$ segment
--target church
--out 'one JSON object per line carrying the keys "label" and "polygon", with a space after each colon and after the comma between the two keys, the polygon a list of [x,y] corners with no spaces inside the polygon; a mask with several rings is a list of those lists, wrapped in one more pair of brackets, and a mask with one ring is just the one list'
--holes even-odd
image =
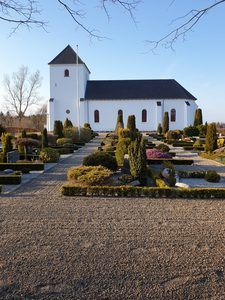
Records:
{"label": "church", "polygon": [[196,102],[197,99],[183,87],[175,79],[133,80],[90,80],[90,72],[87,66],[77,54],[72,47],[69,45],[61,52],[49,63],[50,69],[50,99],[48,103],[48,112],[47,129],[51,132],[53,129],[55,120],[61,120],[63,123],[66,118],[71,120],[75,126],[83,126],[84,123],[89,123],[94,131],[114,131],[118,114],[122,114],[125,125],[129,115],[136,115],[136,127],[141,131],[149,131],[156,130],[160,122],[162,124],[164,112],[169,112],[169,128],[172,130],[181,129],[193,124],[195,111],[197,107]]}

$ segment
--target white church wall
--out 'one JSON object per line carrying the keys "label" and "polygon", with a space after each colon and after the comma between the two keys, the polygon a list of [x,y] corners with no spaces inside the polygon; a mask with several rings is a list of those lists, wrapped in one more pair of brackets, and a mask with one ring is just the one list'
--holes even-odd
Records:
{"label": "white church wall", "polygon": [[[77,94],[76,90],[77,82],[77,74],[78,72],[79,83],[78,87],[79,93],[78,98],[84,98],[85,93],[86,85],[89,75],[88,71],[84,65],[79,65],[77,73],[77,66],[73,64],[69,65],[50,65],[50,97],[54,99],[54,119],[63,121],[68,117],[74,124],[78,125],[77,100]],[[85,118],[84,115],[84,109],[85,108],[81,107],[80,122],[82,126]],[[64,72],[67,68],[69,71],[69,77],[64,77]],[[49,122],[49,130],[53,130],[52,123],[53,122]]]}

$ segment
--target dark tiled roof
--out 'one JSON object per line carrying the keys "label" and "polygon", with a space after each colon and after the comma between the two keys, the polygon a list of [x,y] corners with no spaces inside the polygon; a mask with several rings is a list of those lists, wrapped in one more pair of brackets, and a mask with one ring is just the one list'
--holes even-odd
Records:
{"label": "dark tiled roof", "polygon": [[[54,64],[76,64],[77,62],[77,55],[76,53],[70,45],[69,45],[61,52],[50,62],[49,61],[49,65]],[[83,62],[79,56],[78,57],[78,64],[83,64],[87,67],[85,63]]]}
{"label": "dark tiled roof", "polygon": [[196,100],[196,98],[191,94],[176,81],[172,79],[164,79],[160,80],[131,80],[93,81],[88,81],[86,89],[85,99],[97,99],[101,100],[114,99],[178,99],[185,99]]}

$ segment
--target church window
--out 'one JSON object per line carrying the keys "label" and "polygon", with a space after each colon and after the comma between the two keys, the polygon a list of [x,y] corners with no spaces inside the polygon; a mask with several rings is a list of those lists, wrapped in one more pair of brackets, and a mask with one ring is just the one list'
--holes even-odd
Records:
{"label": "church window", "polygon": [[122,115],[123,117],[123,112],[120,108],[120,110],[118,110],[118,115]]}
{"label": "church window", "polygon": [[69,77],[69,70],[67,68],[64,72],[64,77]]}
{"label": "church window", "polygon": [[157,106],[161,106],[161,101],[157,101]]}
{"label": "church window", "polygon": [[175,109],[171,109],[171,122],[175,122],[176,120],[176,110]]}
{"label": "church window", "polygon": [[94,112],[94,121],[95,123],[99,123],[99,112],[100,111],[96,110]]}
{"label": "church window", "polygon": [[68,108],[66,111],[67,114],[70,114],[70,110]]}
{"label": "church window", "polygon": [[147,122],[147,111],[148,110],[144,109],[142,111],[142,122]]}

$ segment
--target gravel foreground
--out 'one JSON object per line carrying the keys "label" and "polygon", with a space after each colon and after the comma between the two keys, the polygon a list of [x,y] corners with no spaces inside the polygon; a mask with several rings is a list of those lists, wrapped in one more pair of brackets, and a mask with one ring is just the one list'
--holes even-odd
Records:
{"label": "gravel foreground", "polygon": [[24,195],[17,197],[0,197],[1,238],[0,243],[0,299],[216,299],[225,299],[225,201],[211,200],[132,199],[112,198],[108,199],[98,198],[68,198],[60,196],[36,195],[32,197]]}

